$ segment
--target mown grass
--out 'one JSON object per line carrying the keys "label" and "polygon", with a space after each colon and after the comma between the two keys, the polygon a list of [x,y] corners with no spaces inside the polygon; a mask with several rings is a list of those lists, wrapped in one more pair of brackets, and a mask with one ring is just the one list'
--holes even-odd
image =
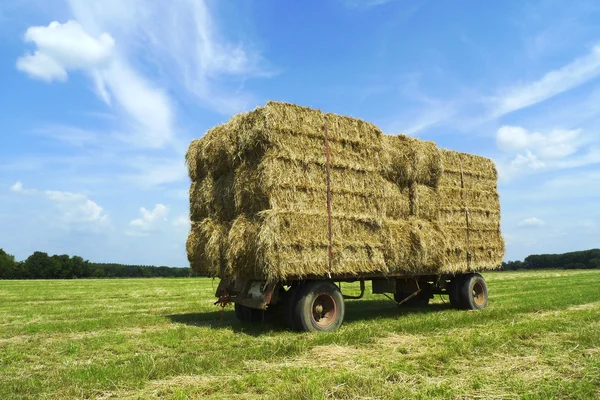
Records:
{"label": "mown grass", "polygon": [[[486,273],[490,294],[489,307],[479,312],[457,311],[438,299],[424,309],[403,309],[381,296],[368,295],[362,300],[347,301],[346,322],[340,330],[323,334],[292,333],[277,325],[248,326],[237,322],[230,307],[223,311],[213,305],[216,283],[208,279],[140,279],[49,281],[0,281],[0,399],[33,398],[271,398],[275,399],[366,398],[600,398],[600,271]],[[357,286],[344,285],[356,294]]]}

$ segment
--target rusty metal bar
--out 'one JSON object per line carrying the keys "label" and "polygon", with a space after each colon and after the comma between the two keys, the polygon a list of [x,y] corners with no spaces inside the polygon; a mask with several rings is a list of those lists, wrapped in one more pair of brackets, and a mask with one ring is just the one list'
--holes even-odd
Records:
{"label": "rusty metal bar", "polygon": [[419,289],[412,294],[396,304],[400,305],[406,302],[417,295],[423,290],[421,289]]}
{"label": "rusty metal bar", "polygon": [[[342,294],[344,299],[360,299],[364,296],[365,290],[365,284],[364,280],[361,279],[360,282],[360,288],[361,292],[360,295],[356,296],[346,295]],[[341,289],[341,284],[340,287]]]}
{"label": "rusty metal bar", "polygon": [[329,137],[327,123],[327,121],[324,122],[325,136],[326,160],[327,201],[328,225],[328,252],[329,270],[328,274],[331,279],[332,264],[333,262],[332,234],[332,218],[331,195],[331,190],[330,167],[330,158]]}

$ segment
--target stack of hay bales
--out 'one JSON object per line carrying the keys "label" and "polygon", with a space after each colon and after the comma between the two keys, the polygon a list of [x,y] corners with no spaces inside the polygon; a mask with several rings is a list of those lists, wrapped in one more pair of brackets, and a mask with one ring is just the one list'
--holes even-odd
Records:
{"label": "stack of hay bales", "polygon": [[[499,215],[493,163],[483,158],[439,150],[435,144],[406,137],[385,135],[375,126],[366,122],[289,104],[269,102],[266,106],[234,117],[227,123],[209,130],[203,138],[191,143],[186,158],[192,183],[190,190],[190,211],[192,226],[187,245],[188,258],[193,269],[202,274],[223,277],[285,280],[309,277],[377,275],[456,272],[497,267],[502,260],[503,245],[498,226]],[[332,265],[330,269],[326,174],[325,125],[329,136],[332,210]],[[473,222],[468,226],[460,218],[470,206],[479,211],[469,211]],[[487,232],[493,225],[496,229],[496,243],[485,242]],[[472,177],[455,186],[457,164],[460,177]]]}

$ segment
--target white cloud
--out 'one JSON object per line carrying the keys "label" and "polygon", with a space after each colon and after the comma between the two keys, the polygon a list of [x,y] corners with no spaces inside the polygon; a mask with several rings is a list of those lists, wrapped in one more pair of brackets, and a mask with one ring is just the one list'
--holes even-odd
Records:
{"label": "white cloud", "polygon": [[34,43],[38,49],[32,54],[27,54],[17,60],[17,68],[33,77],[48,81],[57,80],[62,81],[66,80],[68,75],[67,71],[71,70],[97,68],[108,62],[112,56],[114,44],[113,38],[108,33],[103,33],[96,37],[89,35],[78,22],[70,20],[63,24],[53,20],[48,26],[37,26],[28,28],[24,37],[25,41]]}
{"label": "white cloud", "polygon": [[578,140],[581,132],[581,129],[569,130],[553,130],[547,134],[543,134],[538,132],[529,132],[524,128],[517,126],[504,126],[497,130],[496,140],[499,149],[506,152],[511,152],[527,150],[534,152],[543,158],[563,158],[576,152],[579,144]]}
{"label": "white cloud", "polygon": [[176,227],[184,227],[189,228],[191,222],[188,216],[181,215],[177,217],[172,221],[172,225]]}
{"label": "white cloud", "polygon": [[[247,107],[251,96],[242,90],[244,83],[248,78],[271,76],[274,72],[264,66],[265,61],[246,32],[237,32],[243,24],[229,24],[222,28],[209,8],[208,3],[202,0],[184,0],[176,2],[148,1],[135,0],[124,2],[117,0],[108,0],[101,2],[92,2],[85,0],[69,0],[71,9],[76,19],[87,29],[94,32],[108,31],[114,36],[121,54],[125,54],[143,59],[155,67],[173,89],[183,89],[186,94],[191,94],[212,110],[227,114],[238,112]],[[96,83],[97,93],[103,93],[102,86]],[[229,39],[237,34],[240,39]]]}
{"label": "white cloud", "polygon": [[10,190],[14,192],[19,192],[23,191],[23,186],[21,182],[19,181],[18,181],[10,187]]}
{"label": "white cloud", "polygon": [[63,24],[55,21],[46,26],[29,27],[25,35],[25,40],[35,43],[38,48],[35,53],[26,55],[18,59],[17,68],[33,77],[49,81],[55,80],[64,81],[68,76],[68,71],[77,70],[84,70],[94,82],[97,95],[109,106],[113,105],[112,99],[116,100],[114,111],[123,116],[120,130],[128,133],[119,137],[139,147],[162,147],[173,137],[173,112],[170,100],[163,89],[156,87],[131,67],[122,55],[122,51],[117,51],[117,44],[110,34],[103,32],[96,35],[90,34],[79,22],[71,20]]}
{"label": "white cloud", "polygon": [[140,210],[142,217],[137,219],[132,220],[129,224],[132,230],[127,231],[127,234],[132,235],[145,235],[157,229],[158,226],[162,223],[168,221],[168,208],[164,205],[159,203],[155,205],[154,209],[152,211],[148,211],[145,207],[141,207]]}
{"label": "white cloud", "polygon": [[50,200],[54,202],[61,215],[62,220],[68,224],[77,223],[86,223],[103,224],[107,221],[108,217],[103,208],[83,194],[59,191],[43,191],[44,195]]}
{"label": "white cloud", "polygon": [[546,167],[546,163],[542,161],[529,150],[527,150],[525,155],[519,154],[511,161],[510,166],[517,170],[523,167],[527,167],[534,170],[539,169]]}
{"label": "white cloud", "polygon": [[546,225],[546,223],[542,220],[536,217],[529,217],[519,222],[518,225],[522,227],[541,227]]}
{"label": "white cloud", "polygon": [[108,68],[100,71],[97,76],[101,78],[97,82],[98,92],[105,101],[110,101],[105,87],[108,87],[112,95],[121,107],[121,112],[123,112],[128,120],[124,128],[128,128],[135,134],[121,137],[126,141],[141,147],[160,147],[167,143],[173,135],[173,112],[169,98],[163,90],[156,87],[147,81],[125,63],[121,61],[114,61]]}
{"label": "white cloud", "polygon": [[42,191],[35,189],[24,189],[22,183],[19,181],[11,186],[11,190],[22,195],[33,195],[42,196],[51,201],[54,205],[58,213],[54,215],[62,225],[67,226],[82,224],[98,227],[103,226],[108,226],[108,216],[104,209],[95,202],[90,199],[85,194],[62,191],[48,190]]}
{"label": "white cloud", "polygon": [[498,117],[509,113],[544,101],[554,96],[574,88],[599,76],[600,74],[600,45],[595,45],[588,54],[575,60],[559,69],[548,72],[540,80],[515,86],[504,91],[499,95],[492,99],[491,103],[493,116]]}
{"label": "white cloud", "polygon": [[590,139],[582,137],[580,129],[564,130],[554,130],[545,134],[538,132],[531,132],[522,127],[516,126],[503,126],[497,130],[496,141],[497,146],[505,155],[505,160],[499,160],[499,168],[502,176],[506,178],[527,170],[558,169],[570,168],[594,163],[598,161],[600,155],[594,147],[584,148]]}

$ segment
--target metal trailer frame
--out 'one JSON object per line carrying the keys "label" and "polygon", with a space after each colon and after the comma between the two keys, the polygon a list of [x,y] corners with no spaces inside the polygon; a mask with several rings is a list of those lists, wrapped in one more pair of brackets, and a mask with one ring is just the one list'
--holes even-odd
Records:
{"label": "metal trailer frame", "polygon": [[[372,293],[381,294],[395,301],[399,304],[410,302],[414,304],[426,304],[435,295],[448,295],[451,304],[458,308],[469,309],[481,309],[487,305],[487,287],[483,278],[478,273],[468,273],[453,275],[397,275],[387,276],[375,274],[360,276],[334,276],[330,279],[319,276],[311,276],[301,279],[278,282],[268,282],[264,280],[241,280],[221,279],[215,294],[218,299],[216,303],[224,306],[230,303],[236,303],[236,315],[238,308],[267,311],[294,300],[294,294],[303,285],[322,283],[327,283],[341,294],[339,302],[348,299],[359,299],[363,297],[365,292],[365,281],[372,281]],[[360,294],[356,296],[342,294],[342,283],[350,283],[360,281]],[[295,312],[293,305],[291,309],[284,307],[284,312],[291,313]],[[322,307],[319,305],[311,305],[310,307]]]}

